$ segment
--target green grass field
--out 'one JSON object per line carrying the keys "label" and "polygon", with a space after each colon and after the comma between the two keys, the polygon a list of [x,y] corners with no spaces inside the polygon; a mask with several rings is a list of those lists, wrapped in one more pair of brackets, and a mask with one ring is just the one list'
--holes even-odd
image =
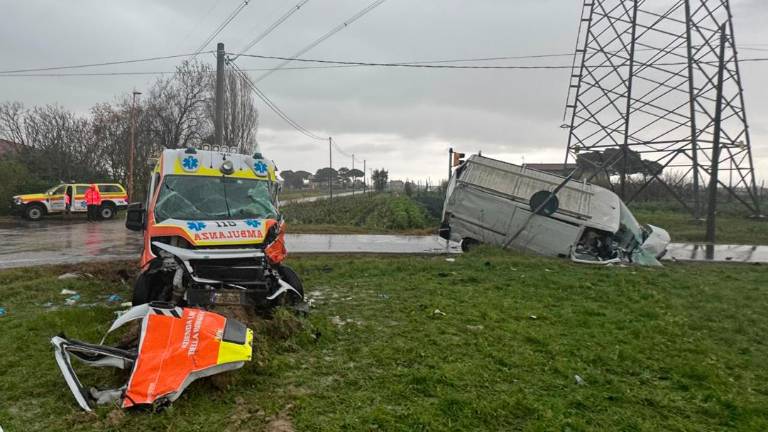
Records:
{"label": "green grass field", "polygon": [[[232,381],[224,391],[205,381],[194,382],[170,409],[157,413],[104,407],[89,415],[79,410],[56,366],[48,339],[63,330],[70,337],[97,342],[118,309],[104,301],[109,294],[130,295],[114,272],[128,265],[121,263],[85,268],[97,276],[93,279],[57,281],[63,267],[0,271],[0,305],[8,310],[0,321],[0,425],[7,431],[125,430],[234,431],[371,431],[585,431],[589,430],[674,431],[768,430],[768,343],[766,266],[670,264],[663,268],[595,267],[480,248],[449,263],[444,257],[304,256],[289,259],[302,277],[313,304],[309,317],[298,321],[282,313],[274,320],[257,323],[256,359],[232,375]],[[87,307],[63,306],[62,287],[79,291]],[[88,376],[116,381],[117,375],[92,372]]]}
{"label": "green grass field", "polygon": [[[637,203],[630,206],[633,213],[641,223],[649,223],[666,229],[670,234],[673,242],[705,242],[706,225],[704,221],[695,221],[690,214],[670,204],[650,203]],[[729,204],[725,203],[717,215],[716,243],[725,244],[757,244],[764,245],[768,244],[768,219],[751,219],[746,211],[734,203]]]}

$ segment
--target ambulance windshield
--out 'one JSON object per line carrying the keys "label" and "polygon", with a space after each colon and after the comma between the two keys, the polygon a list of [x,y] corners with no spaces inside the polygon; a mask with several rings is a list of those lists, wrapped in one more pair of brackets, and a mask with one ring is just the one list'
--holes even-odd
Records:
{"label": "ambulance windshield", "polygon": [[277,218],[278,212],[272,198],[269,181],[225,177],[181,176],[166,176],[161,186],[154,212],[156,222],[168,219],[191,220],[219,220],[253,218]]}

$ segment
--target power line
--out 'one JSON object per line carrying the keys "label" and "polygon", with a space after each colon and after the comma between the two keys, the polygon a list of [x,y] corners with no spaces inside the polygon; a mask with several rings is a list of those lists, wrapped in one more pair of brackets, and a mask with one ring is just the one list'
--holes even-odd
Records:
{"label": "power line", "polygon": [[[211,13],[215,9],[216,9],[222,0],[216,0],[213,4],[195,23],[191,29],[187,32],[182,40],[182,44],[183,44]],[[181,47],[181,45],[178,46]]]}
{"label": "power line", "polygon": [[[283,60],[287,62],[295,61],[300,62],[341,65],[347,65],[377,67],[429,68],[434,69],[571,69],[572,65],[508,65],[498,66],[476,65],[451,65],[419,63],[386,63],[332,60],[322,59],[307,59],[292,57],[270,56],[247,54],[241,54],[241,56],[265,59]],[[686,65],[688,62],[673,62],[669,63],[654,63],[658,66],[663,66]],[[768,58],[748,58],[739,60],[739,62],[747,62],[766,61]],[[594,66],[597,67],[611,68],[625,66],[621,64],[615,65]],[[716,65],[718,61],[699,62],[699,63]]]}
{"label": "power line", "polygon": [[[315,134],[304,127],[291,118],[281,109],[262,91],[255,85],[247,74],[241,69],[234,62],[230,61],[229,63],[235,72],[239,74],[255,94],[274,112],[296,130],[308,137],[320,141],[324,141],[328,138],[321,137]],[[351,154],[345,151],[337,144],[335,140],[330,140],[333,146],[342,156],[350,157],[354,160],[356,159],[353,154]]]}
{"label": "power line", "polygon": [[[294,58],[299,57],[317,46],[338,32],[346,28],[359,19],[385,2],[387,0],[375,0],[366,7],[351,17],[305,47],[300,50],[292,56]],[[266,72],[258,77],[254,82],[259,82],[268,76],[272,74],[275,70],[279,70],[292,61],[289,59],[284,61],[272,70]]]}
{"label": "power line", "polygon": [[[255,38],[245,45],[245,47],[240,51],[244,53],[248,51],[262,40],[278,27],[284,22],[292,15],[296,12],[310,0],[303,0],[297,4],[290,9],[284,14],[274,22],[264,31]],[[236,56],[231,60],[236,60],[238,56]]]}
{"label": "power line", "polygon": [[337,143],[335,139],[332,142],[333,146],[336,150],[339,153],[343,156],[350,158],[351,158],[355,161],[360,162],[362,161],[352,153],[347,152],[342,149]]}
{"label": "power line", "polygon": [[241,4],[234,9],[225,19],[209,36],[199,47],[196,51],[196,55],[197,54],[201,53],[216,36],[223,31],[226,27],[248,4],[250,0],[244,0]]}
{"label": "power line", "polygon": [[[147,71],[125,72],[97,72],[67,73],[13,73],[13,71],[4,71],[0,73],[0,78],[5,77],[84,77],[107,76],[126,76],[157,75],[172,74],[176,71]],[[354,63],[352,64],[335,64],[320,66],[286,67],[278,71],[328,69],[366,67],[387,66],[382,64]],[[491,67],[476,65],[478,66],[451,68],[455,69],[530,69],[534,70],[539,69],[569,69],[570,65],[538,66],[534,65],[526,66],[507,66]],[[737,60],[741,63],[758,62],[763,62],[768,61],[768,58],[748,58]],[[274,68],[241,68],[240,70],[247,72],[272,71]],[[418,63],[400,63],[399,66],[417,68]],[[78,67],[75,66],[71,67],[66,67],[39,69],[40,70],[53,70]],[[656,65],[685,65],[681,62],[679,63],[661,63]],[[715,65],[716,62],[704,62],[704,64]],[[449,67],[441,67],[436,65],[435,69],[444,69]]]}
{"label": "power line", "polygon": [[[0,78],[5,77],[83,77],[106,76],[159,75],[172,74],[176,71],[137,71],[135,72],[96,72],[90,73],[86,72],[80,73],[12,73],[0,72]],[[361,64],[348,64],[317,66],[293,67],[285,67],[278,71],[327,69],[344,68],[369,67],[384,66],[380,64]],[[529,69],[533,70],[540,69],[569,69],[570,65],[540,66],[509,66],[489,67],[479,66],[451,68],[454,69],[513,69]],[[756,62],[763,62],[768,61],[768,58],[748,58],[737,60],[741,63]],[[239,68],[243,72],[266,71],[272,71],[272,68]],[[663,63],[657,64],[658,66],[667,65],[683,65],[686,63],[681,62],[679,63]],[[401,63],[399,66],[416,68],[416,64]],[[435,69],[445,69],[449,67],[436,66]],[[702,62],[705,64],[715,65],[716,62]],[[601,66],[602,69],[610,66]]]}
{"label": "power line", "polygon": [[[239,56],[267,59],[286,60],[302,62],[326,63],[326,66],[292,67],[283,67],[279,68],[271,67],[242,69],[249,71],[265,71],[323,69],[375,66],[392,66],[401,65],[407,67],[413,65],[470,62],[541,58],[570,56],[573,54],[547,54],[512,56],[505,56],[478,58],[428,60],[391,62],[384,63],[366,62],[345,62],[326,60],[300,59],[294,57],[268,56],[241,53],[234,55]],[[5,74],[18,74],[18,76],[37,76],[25,74],[31,72],[40,72],[60,70],[77,69],[135,63],[147,62],[194,56],[200,53],[185,53],[172,55],[84,64],[7,70],[0,71],[0,75]],[[110,72],[101,74],[82,74],[82,76],[117,75],[144,75],[170,73],[174,72]],[[523,67],[532,69],[541,68],[563,68],[567,66],[549,66],[543,65],[511,66],[498,66],[504,68],[511,69]],[[748,58],[739,60],[739,62],[766,61],[762,58]],[[80,74],[64,75],[45,75],[41,74],[38,76],[81,76]],[[213,49],[204,53],[214,53]]]}
{"label": "power line", "polygon": [[[105,66],[136,63],[163,60],[184,57],[189,57],[197,55],[199,53],[190,53],[186,54],[182,54],[163,56],[145,58],[113,61],[108,62],[85,64],[65,66],[35,68],[8,70],[0,71],[0,74],[20,73],[59,70],[84,68]],[[206,51],[210,53],[214,51]]]}
{"label": "power line", "polygon": [[326,138],[318,136],[302,126],[291,118],[283,111],[265,94],[254,84],[248,75],[237,66],[234,62],[230,62],[231,67],[242,77],[244,81],[259,98],[274,112],[296,130],[308,137],[320,141],[324,141]]}

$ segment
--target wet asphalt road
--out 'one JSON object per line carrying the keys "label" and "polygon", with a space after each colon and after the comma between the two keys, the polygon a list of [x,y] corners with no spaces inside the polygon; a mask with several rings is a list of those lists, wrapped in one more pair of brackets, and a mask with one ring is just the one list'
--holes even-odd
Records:
{"label": "wet asphalt road", "polygon": [[[91,223],[73,216],[68,219],[60,218],[45,219],[34,223],[23,220],[4,221],[0,226],[0,268],[6,268],[53,264],[65,264],[98,260],[137,259],[141,248],[142,234],[127,230],[122,219]],[[291,234],[286,239],[288,250],[292,253],[375,253],[430,254],[460,253],[459,245],[453,244],[447,248],[445,241],[435,236],[353,235]]]}
{"label": "wet asphalt road", "polygon": [[[37,265],[64,264],[98,260],[137,259],[141,246],[141,234],[127,230],[122,220],[89,223],[76,215],[68,218],[49,218],[34,223],[19,219],[7,219],[0,222],[0,268],[24,267]],[[371,253],[426,254],[460,253],[459,245],[451,243],[447,248],[445,241],[435,236],[355,235],[293,234],[287,236],[287,248],[292,253]],[[709,250],[705,245],[672,243],[664,260],[688,261],[751,262],[768,263],[768,246],[717,245]]]}

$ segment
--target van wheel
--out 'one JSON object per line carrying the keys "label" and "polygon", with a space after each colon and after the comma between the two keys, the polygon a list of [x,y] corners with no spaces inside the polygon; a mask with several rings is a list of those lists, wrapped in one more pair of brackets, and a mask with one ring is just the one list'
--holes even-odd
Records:
{"label": "van wheel", "polygon": [[115,210],[115,206],[112,204],[105,204],[100,207],[100,217],[105,220],[109,220],[113,218],[114,218],[116,212]]}
{"label": "van wheel", "polygon": [[27,219],[31,221],[37,221],[41,219],[45,213],[45,208],[40,204],[30,204],[26,207],[24,215]]}
{"label": "van wheel", "polygon": [[275,300],[277,305],[295,305],[300,303],[304,297],[304,293],[302,281],[296,272],[292,268],[282,265],[277,268],[281,279],[297,290],[302,297],[298,298],[294,295],[296,294],[288,293],[284,294]]}
{"label": "van wheel", "polygon": [[472,248],[473,250],[476,246],[480,245],[480,242],[474,239],[470,238],[463,238],[461,244],[461,248],[462,252],[469,252]]}

